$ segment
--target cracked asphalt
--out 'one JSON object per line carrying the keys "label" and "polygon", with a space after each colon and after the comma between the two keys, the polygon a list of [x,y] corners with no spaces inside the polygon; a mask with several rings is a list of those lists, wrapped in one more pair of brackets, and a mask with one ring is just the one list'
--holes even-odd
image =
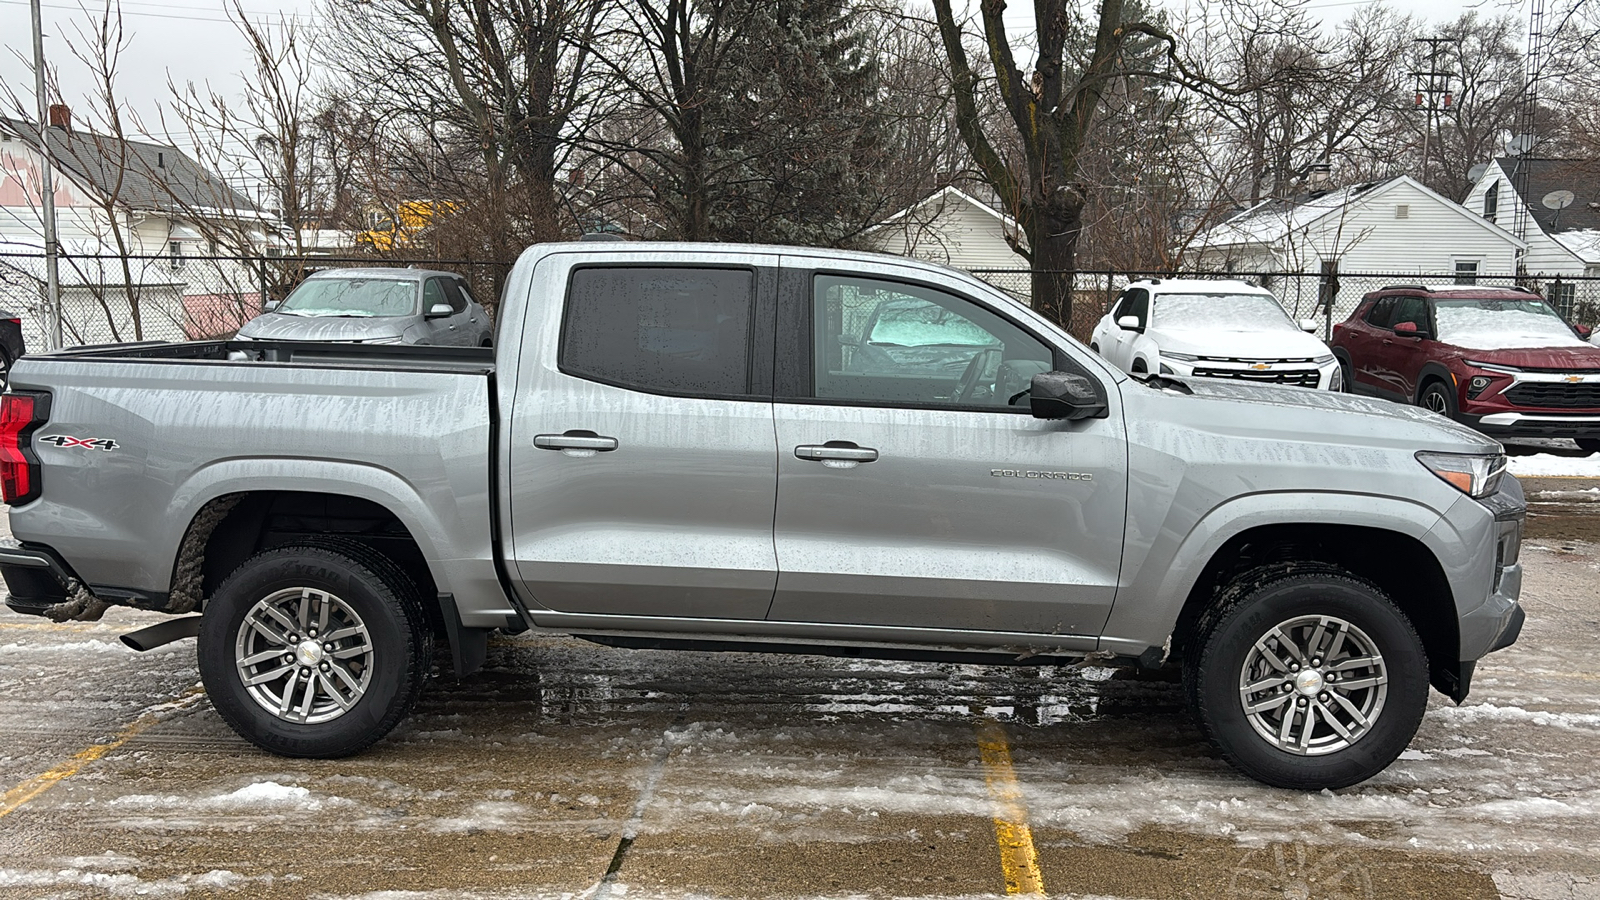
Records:
{"label": "cracked asphalt", "polygon": [[[1265,788],[1236,775],[1211,751],[1185,716],[1177,687],[1109,669],[1009,669],[740,654],[618,650],[546,635],[496,639],[482,674],[434,680],[416,714],[370,752],[342,761],[287,760],[261,753],[231,734],[198,691],[191,640],[136,655],[115,638],[158,617],[114,609],[103,622],[59,625],[0,611],[0,784],[11,810],[0,817],[0,897],[483,898],[632,897],[967,897],[1005,894],[1009,875],[995,818],[1021,818],[1031,836],[1033,871],[1049,896],[1117,898],[1600,898],[1600,671],[1591,648],[1600,625],[1600,482],[1526,478],[1533,509],[1524,554],[1529,622],[1518,644],[1481,662],[1472,695],[1461,708],[1436,695],[1412,748],[1379,778],[1346,791],[1308,795]],[[1013,788],[998,801],[990,724],[997,723]]]}

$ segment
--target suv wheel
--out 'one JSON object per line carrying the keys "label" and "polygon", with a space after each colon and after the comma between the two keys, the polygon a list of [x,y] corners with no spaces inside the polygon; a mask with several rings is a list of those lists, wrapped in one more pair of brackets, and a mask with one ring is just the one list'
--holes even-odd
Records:
{"label": "suv wheel", "polygon": [[406,716],[420,695],[432,657],[432,637],[414,583],[386,558],[352,541],[334,545],[294,544],[263,552],[243,563],[206,603],[197,649],[201,677],[215,709],[237,733],[263,749],[286,756],[330,758],[352,755],[380,739]]}
{"label": "suv wheel", "polygon": [[1417,730],[1427,703],[1428,680],[1425,650],[1410,622],[1377,587],[1335,568],[1303,565],[1267,567],[1246,574],[1223,592],[1221,603],[1203,619],[1195,653],[1190,653],[1185,672],[1189,696],[1206,735],[1229,763],[1247,775],[1272,786],[1308,790],[1337,789],[1364,781],[1386,768],[1407,746]]}
{"label": "suv wheel", "polygon": [[1442,380],[1429,381],[1419,396],[1418,404],[1424,408],[1449,418],[1455,418],[1456,412],[1456,401]]}

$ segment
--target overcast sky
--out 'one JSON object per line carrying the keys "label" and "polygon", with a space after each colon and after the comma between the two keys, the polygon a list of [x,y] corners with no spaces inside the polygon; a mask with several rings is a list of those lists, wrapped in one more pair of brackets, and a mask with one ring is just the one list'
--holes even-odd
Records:
{"label": "overcast sky", "polygon": [[[151,132],[159,132],[156,110],[168,100],[168,77],[176,82],[210,82],[220,91],[232,94],[248,59],[245,45],[228,19],[221,0],[122,0],[127,47],[122,58],[120,84],[124,96]],[[74,26],[81,26],[86,17],[77,0],[42,0],[46,57],[58,69],[67,103],[78,106],[91,86],[80,64],[70,56],[67,39],[76,40]],[[29,0],[0,0],[0,35],[4,35],[4,52],[0,54],[0,81],[31,102],[32,90]],[[318,0],[243,0],[244,10],[253,17],[275,20],[280,14],[311,23]],[[1438,22],[1454,19],[1467,7],[1481,4],[1456,0],[1391,0],[1389,6]],[[1376,0],[1308,0],[1307,9],[1331,24]],[[1026,0],[1013,0],[1008,15],[1021,27],[1028,25],[1032,4]],[[1512,0],[1487,0],[1485,13],[1498,13],[1511,5]],[[81,0],[93,11],[105,0]],[[1183,0],[1165,0],[1180,7]],[[182,143],[182,135],[174,135],[174,142]]]}

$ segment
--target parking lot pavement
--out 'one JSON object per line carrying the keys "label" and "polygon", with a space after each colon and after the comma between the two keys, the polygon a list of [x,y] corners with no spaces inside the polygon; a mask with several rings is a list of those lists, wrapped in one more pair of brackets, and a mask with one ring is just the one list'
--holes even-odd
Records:
{"label": "parking lot pavement", "polygon": [[[1525,548],[1528,624],[1519,643],[1480,664],[1473,694],[1459,709],[1436,695],[1412,748],[1383,775],[1351,790],[1309,795],[1264,788],[1231,772],[1184,717],[1177,687],[1105,669],[1008,669],[757,655],[616,650],[565,638],[526,636],[495,641],[487,670],[465,681],[436,680],[413,718],[367,754],[341,761],[286,760],[260,753],[229,732],[197,691],[191,641],[136,655],[115,639],[153,617],[115,609],[103,623],[58,626],[8,613],[0,615],[0,892],[6,898],[155,896],[443,898],[452,897],[957,897],[1004,894],[1009,883],[1059,896],[1134,898],[1600,897],[1600,771],[1592,760],[1600,729],[1600,674],[1592,648],[1600,621],[1600,547],[1562,536],[1589,513],[1582,500],[1537,497],[1542,485],[1528,488],[1552,520]],[[1549,490],[1588,490],[1567,481]]]}

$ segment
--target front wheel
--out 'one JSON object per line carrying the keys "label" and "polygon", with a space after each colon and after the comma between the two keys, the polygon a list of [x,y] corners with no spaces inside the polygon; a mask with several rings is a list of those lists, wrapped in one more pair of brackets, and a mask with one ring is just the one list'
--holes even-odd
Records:
{"label": "front wheel", "polygon": [[1453,419],[1456,413],[1456,405],[1453,397],[1442,381],[1435,380],[1429,383],[1424,389],[1419,397],[1419,405],[1428,410]]}
{"label": "front wheel", "polygon": [[1426,707],[1428,684],[1426,652],[1411,623],[1376,586],[1329,567],[1262,569],[1244,576],[1223,594],[1223,604],[1212,614],[1186,667],[1189,694],[1205,732],[1227,761],[1246,775],[1273,786],[1306,790],[1338,789],[1370,779],[1397,758],[1414,736]]}
{"label": "front wheel", "polygon": [[206,604],[197,648],[200,672],[209,697],[222,718],[245,739],[270,752],[293,757],[332,758],[355,754],[383,737],[409,713],[422,690],[432,655],[432,637],[415,586],[399,569],[363,546],[288,545],[253,556],[230,575]]}

